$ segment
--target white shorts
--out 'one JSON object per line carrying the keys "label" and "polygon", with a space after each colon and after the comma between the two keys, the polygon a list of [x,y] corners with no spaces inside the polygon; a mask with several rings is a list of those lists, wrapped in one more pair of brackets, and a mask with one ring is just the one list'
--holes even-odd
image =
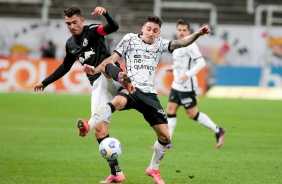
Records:
{"label": "white shorts", "polygon": [[[120,83],[115,81],[112,79],[106,78],[102,73],[101,76],[97,79],[94,82],[92,87],[91,106],[91,116],[92,114],[92,117],[99,107],[106,105],[107,103],[112,101],[114,97],[117,93],[120,88],[121,88],[121,84]],[[110,124],[111,116],[104,121],[106,121]]]}

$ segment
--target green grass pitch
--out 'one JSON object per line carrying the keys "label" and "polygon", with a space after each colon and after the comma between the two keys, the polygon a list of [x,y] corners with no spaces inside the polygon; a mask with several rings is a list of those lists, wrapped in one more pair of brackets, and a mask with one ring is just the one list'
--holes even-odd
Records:
{"label": "green grass pitch", "polygon": [[[199,109],[209,115],[218,125],[226,128],[225,142],[222,148],[216,150],[214,134],[210,130],[187,118],[182,107],[178,113],[178,123],[172,140],[173,148],[168,151],[160,166],[164,181],[168,184],[216,184],[220,183],[227,184],[275,184],[282,183],[282,101],[258,100],[250,100],[212,99],[201,97],[198,105]],[[90,115],[90,95],[76,95],[37,93],[26,94],[22,93],[0,93],[0,184],[84,184],[97,183],[107,177],[110,171],[105,160],[98,154],[98,144],[92,132],[84,138],[77,136],[76,119],[80,117],[88,119]],[[123,152],[119,159],[120,165],[126,176],[126,184],[153,184],[153,179],[145,175],[145,170],[149,164],[153,151],[149,148],[156,141],[156,136],[153,130],[138,112],[133,110],[114,113],[110,130],[110,135],[119,139],[123,147]],[[161,102],[166,109],[167,96],[160,96]]]}

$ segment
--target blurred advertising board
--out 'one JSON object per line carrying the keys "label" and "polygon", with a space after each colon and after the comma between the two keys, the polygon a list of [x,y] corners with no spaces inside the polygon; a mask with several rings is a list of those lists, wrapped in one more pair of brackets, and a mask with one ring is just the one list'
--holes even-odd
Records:
{"label": "blurred advertising board", "polygon": [[[62,60],[50,59],[26,59],[0,58],[0,91],[4,92],[15,91],[27,91],[32,92],[34,87],[37,83],[41,81],[49,75],[61,64]],[[77,62],[73,65],[71,69],[67,74],[57,81],[49,85],[44,91],[51,92],[81,93],[91,92],[91,88],[90,84],[86,76],[81,67],[81,64]],[[171,84],[173,80],[173,75],[166,72],[166,69],[170,67],[172,63],[166,63],[160,62],[156,72],[155,85],[157,90],[159,94],[167,95],[169,92]],[[198,76],[199,80],[199,95],[206,93],[206,68],[200,72]],[[124,69],[124,62],[120,61],[122,69]]]}
{"label": "blurred advertising board", "polygon": [[216,85],[211,88],[206,94],[207,97],[218,98],[230,98],[253,99],[257,99],[282,100],[282,67],[242,67],[220,66],[216,66]]}

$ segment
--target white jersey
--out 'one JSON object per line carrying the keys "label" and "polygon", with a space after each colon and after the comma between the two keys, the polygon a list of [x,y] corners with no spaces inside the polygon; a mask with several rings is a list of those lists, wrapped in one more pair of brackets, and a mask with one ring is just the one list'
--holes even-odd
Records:
{"label": "white jersey", "polygon": [[172,84],[172,88],[179,91],[196,91],[198,87],[197,77],[195,75],[193,76],[189,76],[188,80],[184,83],[180,83],[180,78],[195,65],[195,60],[201,57],[203,57],[202,56],[196,43],[193,43],[187,47],[179,48],[173,51],[173,70],[174,80]]}
{"label": "white jersey", "polygon": [[127,73],[131,79],[134,86],[144,92],[151,93],[157,93],[154,87],[155,74],[162,52],[169,52],[170,41],[166,39],[160,37],[156,38],[153,44],[148,44],[142,41],[139,34],[135,34],[129,33],[124,36],[117,46],[115,50],[119,55],[124,57],[125,60],[126,70]]}

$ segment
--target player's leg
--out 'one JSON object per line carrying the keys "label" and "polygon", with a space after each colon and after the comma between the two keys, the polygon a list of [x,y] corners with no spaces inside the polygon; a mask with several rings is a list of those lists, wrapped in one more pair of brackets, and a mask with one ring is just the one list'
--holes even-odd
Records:
{"label": "player's leg", "polygon": [[152,126],[156,133],[158,137],[158,140],[155,142],[154,147],[154,152],[152,156],[151,161],[149,166],[146,170],[146,174],[149,176],[153,177],[154,181],[158,184],[164,184],[164,182],[162,178],[161,177],[159,167],[161,161],[164,157],[168,148],[167,146],[170,142],[170,138],[168,130],[168,124],[160,124]]}
{"label": "player's leg", "polygon": [[[121,85],[109,78],[107,78],[103,75],[102,74],[99,78],[100,80],[98,84],[93,86],[91,101],[91,110],[92,118],[97,112],[101,111],[105,109],[103,105],[112,100],[117,93],[120,86]],[[101,112],[102,118],[101,116],[100,124],[95,125],[95,132],[95,136],[99,144],[101,143],[103,139],[104,139],[110,136],[108,131],[110,124],[111,118],[111,114],[113,113],[104,113],[104,115],[102,115],[103,113]],[[112,161],[107,161],[109,165],[111,172],[111,173],[107,178],[106,180],[99,182],[101,183],[122,182],[126,179],[118,163],[118,160],[114,160]],[[94,127],[88,120],[91,129]]]}
{"label": "player's leg", "polygon": [[[189,102],[189,104],[185,104],[184,102],[183,106],[184,106],[186,110],[186,115],[187,113],[188,117],[196,121],[200,124],[208,128],[214,132],[216,137],[216,147],[219,148],[223,143],[224,134],[225,130],[224,129],[219,127],[212,121],[208,115],[202,112],[199,112],[197,106],[197,99],[195,94],[193,93],[188,93],[189,97],[192,101]],[[187,98],[186,96],[185,98]]]}
{"label": "player's leg", "polygon": [[179,107],[180,106],[176,103],[172,102],[168,102],[166,111],[167,115],[168,124],[170,137],[172,140],[172,136],[175,128],[177,124],[177,117],[176,113]]}
{"label": "player's leg", "polygon": [[115,110],[119,110],[125,108],[123,107],[127,104],[127,100],[124,96],[116,95],[113,100],[102,106],[98,108],[95,112],[91,117],[88,122],[90,129],[98,125],[104,120],[108,117],[112,115],[112,112],[113,114]]}
{"label": "player's leg", "polygon": [[107,104],[114,98],[121,86],[118,82],[113,81],[111,78],[107,78],[103,75],[101,75],[93,84],[92,88],[91,105],[91,109],[92,115],[88,122],[80,118],[77,121],[77,125],[79,129],[79,135],[83,137],[94,127],[96,126],[103,121],[110,117],[114,110],[114,107],[113,107]]}
{"label": "player's leg", "polygon": [[[125,181],[125,176],[122,171],[120,167],[117,159],[115,160],[107,160],[108,163],[111,171],[111,174],[104,180],[99,183],[117,183]],[[94,133],[97,140],[99,144],[106,138],[110,136],[109,135],[108,130],[110,125],[108,122],[104,121],[103,122],[96,126],[95,129]]]}
{"label": "player's leg", "polygon": [[135,93],[135,88],[132,83],[130,78],[126,73],[122,71],[122,69],[111,63],[105,65],[105,73],[109,75],[116,81],[120,82],[125,89],[130,93],[132,94]]}
{"label": "player's leg", "polygon": [[[120,86],[120,84],[116,82],[111,79],[107,78],[103,75],[101,75],[93,84],[92,90],[91,103],[91,111],[92,117],[96,111],[99,110],[100,107],[108,102],[113,99],[114,95],[116,95]],[[109,166],[111,170],[111,173],[107,179],[103,181],[100,182],[102,183],[121,182],[125,180],[124,174],[122,172],[118,164],[118,163],[117,159],[113,161],[108,161]],[[95,126],[95,136],[99,144],[104,138],[109,137],[108,131],[109,127],[109,124],[111,120],[111,114],[109,114],[102,119],[100,123]],[[85,121],[84,120],[84,124],[89,126],[88,133],[90,129],[90,127],[93,128],[89,122]],[[79,130],[81,134],[81,129],[79,129]],[[85,125],[84,128],[86,127]]]}
{"label": "player's leg", "polygon": [[158,138],[154,145],[154,152],[152,156],[151,161],[149,166],[146,170],[146,174],[149,176],[153,177],[154,181],[158,184],[165,184],[160,175],[159,168],[159,166],[161,161],[164,157],[168,148],[167,146],[170,142],[170,137],[168,129],[168,125],[166,115],[158,99],[156,94],[152,94],[144,93],[138,90],[137,90],[135,94],[138,98],[136,99],[143,99],[137,102],[139,103],[135,106],[138,111],[142,113],[145,119],[151,126],[157,134]]}
{"label": "player's leg", "polygon": [[178,91],[172,88],[170,91],[169,98],[166,111],[168,123],[170,137],[172,140],[172,136],[177,123],[177,111],[181,103],[179,93]]}

